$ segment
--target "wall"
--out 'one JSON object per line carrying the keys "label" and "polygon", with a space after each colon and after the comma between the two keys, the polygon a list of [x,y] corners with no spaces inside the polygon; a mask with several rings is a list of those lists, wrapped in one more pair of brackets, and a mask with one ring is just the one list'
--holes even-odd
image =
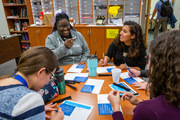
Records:
{"label": "wall", "polygon": [[1,15],[0,20],[0,34],[9,34],[8,26],[7,23],[5,15],[4,10],[2,3],[2,0],[0,0],[0,17]]}
{"label": "wall", "polygon": [[180,19],[180,13],[179,15],[180,11],[180,0],[174,0],[174,14],[177,20],[177,21],[175,25],[175,29],[179,29]]}

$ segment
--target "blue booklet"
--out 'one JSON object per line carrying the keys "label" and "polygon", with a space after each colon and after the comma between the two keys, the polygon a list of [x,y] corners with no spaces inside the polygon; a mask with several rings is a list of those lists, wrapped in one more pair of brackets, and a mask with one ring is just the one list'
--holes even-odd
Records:
{"label": "blue booklet", "polygon": [[80,68],[82,69],[86,66],[84,64],[80,65],[79,63],[76,67],[76,68]]}

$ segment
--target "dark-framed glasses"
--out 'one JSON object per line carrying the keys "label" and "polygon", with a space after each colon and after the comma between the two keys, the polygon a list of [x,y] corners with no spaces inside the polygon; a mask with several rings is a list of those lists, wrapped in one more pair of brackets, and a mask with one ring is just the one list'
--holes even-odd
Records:
{"label": "dark-framed glasses", "polygon": [[50,81],[52,81],[56,80],[56,77],[50,72],[49,72],[51,76],[50,79]]}

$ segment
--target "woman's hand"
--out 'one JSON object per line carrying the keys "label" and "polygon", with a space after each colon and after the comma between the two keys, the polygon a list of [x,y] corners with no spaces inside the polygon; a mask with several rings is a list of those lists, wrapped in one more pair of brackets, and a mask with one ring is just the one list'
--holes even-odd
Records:
{"label": "woman's hand", "polygon": [[135,82],[132,84],[134,87],[138,87],[135,89],[138,89],[145,90],[148,83],[149,82],[145,82],[143,81],[141,82]]}
{"label": "woman's hand", "polygon": [[134,74],[131,74],[128,70],[128,75],[131,77],[136,77],[140,76],[141,72],[138,70],[134,69],[130,69],[130,71]]}
{"label": "woman's hand", "polygon": [[122,64],[118,67],[122,70],[127,70],[127,68],[125,64]]}
{"label": "woman's hand", "polygon": [[103,66],[107,65],[107,61],[102,59],[100,59],[99,63],[102,67]]}
{"label": "woman's hand", "polygon": [[73,45],[73,40],[75,39],[71,38],[70,39],[66,39],[64,43],[66,47],[70,49]]}
{"label": "woman's hand", "polygon": [[120,111],[120,92],[115,90],[113,90],[109,93],[108,98],[109,102],[110,102],[113,109],[113,112]]}
{"label": "woman's hand", "polygon": [[139,104],[140,100],[136,98],[133,94],[134,93],[127,92],[123,92],[121,91],[119,92],[123,94],[122,97],[123,100],[128,100],[132,105],[136,105]]}
{"label": "woman's hand", "polygon": [[64,114],[60,107],[59,106],[58,111],[52,111],[51,114],[50,120],[63,120],[64,118]]}
{"label": "woman's hand", "polygon": [[[49,104],[45,105],[45,109],[46,113],[48,111],[53,111],[57,110],[56,104],[57,106],[57,103],[54,104],[52,103]],[[50,119],[50,116],[46,115],[46,119]],[[55,107],[56,107],[56,108],[55,108]]]}

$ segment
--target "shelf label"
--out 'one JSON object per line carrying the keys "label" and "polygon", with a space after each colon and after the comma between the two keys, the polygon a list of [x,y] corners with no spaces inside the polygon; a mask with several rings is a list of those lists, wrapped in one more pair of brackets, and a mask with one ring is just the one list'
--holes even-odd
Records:
{"label": "shelf label", "polygon": [[119,29],[106,29],[106,38],[110,38],[114,39],[117,35],[119,33]]}

